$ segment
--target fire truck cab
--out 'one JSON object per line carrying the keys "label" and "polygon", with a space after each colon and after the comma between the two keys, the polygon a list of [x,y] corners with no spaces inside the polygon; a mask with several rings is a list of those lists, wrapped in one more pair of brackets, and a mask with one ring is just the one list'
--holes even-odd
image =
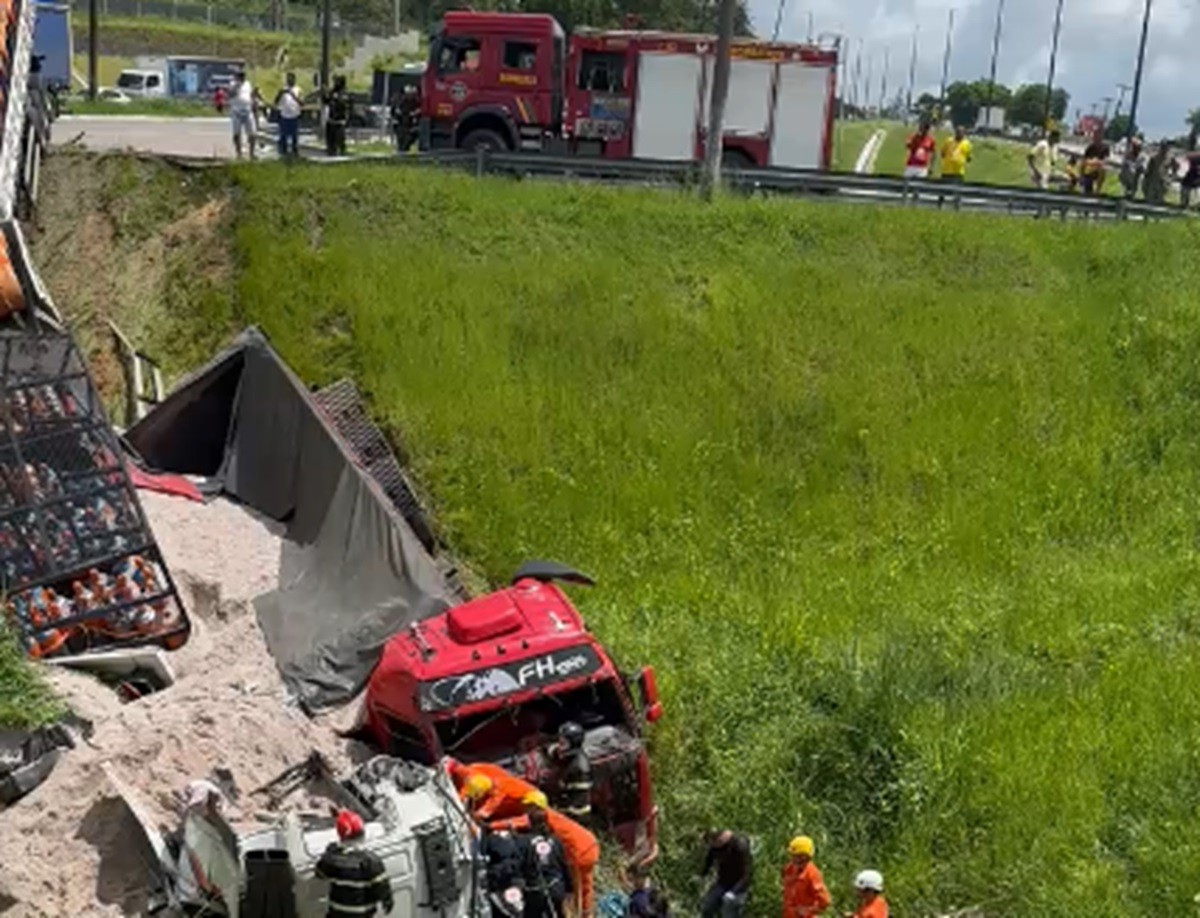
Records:
{"label": "fire truck cab", "polygon": [[[599,157],[689,161],[703,157],[716,41],[712,36],[652,32],[581,30],[567,38],[551,15],[450,12],[434,38],[422,88],[422,147],[538,151]],[[731,47],[732,62],[722,149],[726,160],[743,167],[828,168],[830,155],[838,56],[836,48],[737,39]]]}
{"label": "fire truck cab", "polygon": [[[654,857],[657,829],[648,758],[642,737],[643,724],[655,722],[662,714],[652,669],[643,669],[636,679],[628,679],[616,666],[606,649],[588,632],[577,610],[552,580],[559,579],[591,583],[583,574],[546,562],[531,562],[517,572],[510,587],[469,601],[391,638],[368,684],[364,708],[366,729],[378,746],[389,753],[432,765],[446,755],[465,763],[491,762],[555,794],[559,771],[548,752],[562,724],[573,720],[585,729],[584,748],[593,766],[592,825],[615,837],[625,849],[644,859]],[[637,683],[641,704],[634,701],[630,686]]]}

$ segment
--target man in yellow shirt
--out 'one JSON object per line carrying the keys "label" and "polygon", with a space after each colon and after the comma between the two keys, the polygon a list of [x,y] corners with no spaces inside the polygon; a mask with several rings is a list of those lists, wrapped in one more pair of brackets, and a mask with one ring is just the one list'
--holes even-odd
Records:
{"label": "man in yellow shirt", "polygon": [[943,180],[954,182],[961,182],[965,180],[966,165],[971,159],[972,147],[971,142],[966,138],[964,128],[960,126],[956,128],[954,136],[945,140],[941,148],[941,176]]}

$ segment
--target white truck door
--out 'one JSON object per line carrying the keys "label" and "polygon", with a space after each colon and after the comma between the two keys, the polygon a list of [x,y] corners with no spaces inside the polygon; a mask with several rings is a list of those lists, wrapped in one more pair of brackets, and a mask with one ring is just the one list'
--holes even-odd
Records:
{"label": "white truck door", "polygon": [[639,58],[637,105],[634,128],[633,155],[639,158],[671,160],[694,160],[697,135],[699,94],[702,65],[699,55],[644,53]]}
{"label": "white truck door", "polygon": [[791,62],[780,64],[774,128],[771,146],[771,164],[775,166],[818,169],[822,167],[828,111],[831,102],[829,89],[832,72],[830,67]]}

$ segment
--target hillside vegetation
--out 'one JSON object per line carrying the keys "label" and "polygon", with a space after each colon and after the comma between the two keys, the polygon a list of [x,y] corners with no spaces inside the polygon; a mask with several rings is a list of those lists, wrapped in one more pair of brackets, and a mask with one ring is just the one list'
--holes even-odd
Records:
{"label": "hillside vegetation", "polygon": [[656,665],[668,714],[653,730],[656,788],[663,811],[664,873],[681,905],[692,897],[700,831],[727,823],[753,833],[760,857],[753,912],[773,915],[782,845],[797,829],[812,833],[838,905],[849,906],[852,871],[874,865],[885,871],[896,914],[917,915],[978,905],[990,916],[1190,914],[1200,885],[1200,583],[1196,578],[1200,306],[1192,292],[1193,225],[1089,226],[771,200],[726,200],[709,207],[670,193],[494,181],[390,167],[235,170],[232,301],[216,294],[182,299],[146,329],[182,342],[256,322],[310,383],[353,374],[408,451],[454,549],[497,583],[527,557],[554,557],[593,573],[599,586],[575,594],[591,625],[627,665]]}

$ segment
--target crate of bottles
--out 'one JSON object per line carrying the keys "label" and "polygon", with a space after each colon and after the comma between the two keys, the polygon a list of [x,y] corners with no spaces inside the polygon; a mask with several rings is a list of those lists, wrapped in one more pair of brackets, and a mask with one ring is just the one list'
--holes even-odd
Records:
{"label": "crate of bottles", "polygon": [[68,335],[0,332],[0,578],[8,621],[31,656],[45,657],[149,642],[175,648],[185,641],[190,627],[186,614],[131,483],[118,442],[76,346]]}

